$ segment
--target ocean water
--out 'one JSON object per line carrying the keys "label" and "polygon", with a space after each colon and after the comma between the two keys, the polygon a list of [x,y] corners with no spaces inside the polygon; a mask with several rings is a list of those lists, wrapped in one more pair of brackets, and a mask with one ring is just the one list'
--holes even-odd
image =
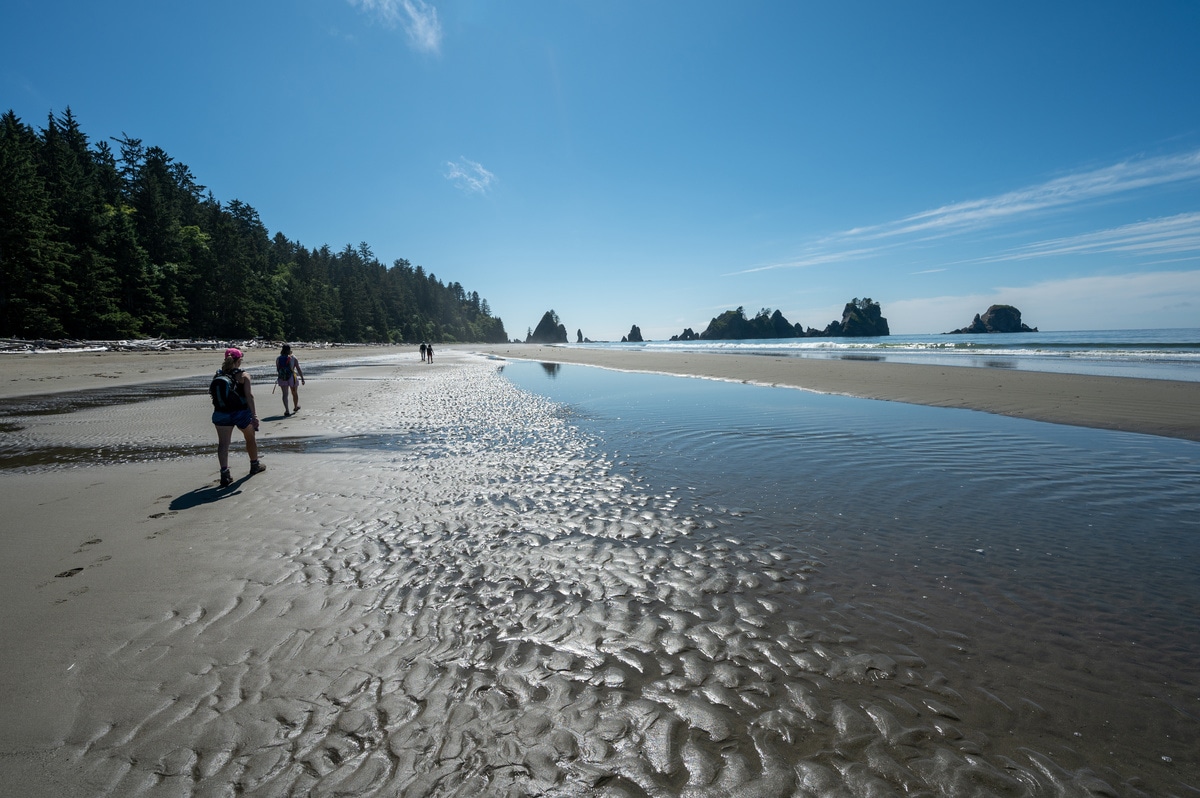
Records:
{"label": "ocean water", "polygon": [[576,345],[607,349],[636,347],[648,350],[766,354],[813,358],[874,360],[905,363],[1011,369],[1193,381],[1200,381],[1200,328],[1073,331],[976,335],[912,334],[873,338],[766,339],[734,341],[649,342],[638,344],[602,343]]}
{"label": "ocean water", "polygon": [[[978,736],[1065,764],[1046,766],[1046,776],[1115,767],[1127,775],[1114,794],[1175,792],[1189,794],[1200,788],[1194,744],[1200,712],[1200,445],[1187,441],[1054,425],[963,410],[925,407],[681,377],[613,372],[582,366],[512,362],[502,372],[518,386],[559,403],[570,423],[600,440],[618,466],[651,491],[678,495],[677,511],[700,519],[720,517],[719,527],[742,547],[793,551],[820,561],[819,588],[843,614],[843,633],[867,650],[893,651],[910,645],[957,699],[944,745]],[[1088,794],[1047,789],[979,794]]]}

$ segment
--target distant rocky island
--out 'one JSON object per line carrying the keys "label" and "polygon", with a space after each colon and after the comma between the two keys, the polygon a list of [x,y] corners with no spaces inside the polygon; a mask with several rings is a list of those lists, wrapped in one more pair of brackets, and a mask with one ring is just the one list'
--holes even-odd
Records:
{"label": "distant rocky island", "polygon": [[1021,311],[1010,305],[991,305],[983,315],[976,314],[971,324],[966,327],[950,331],[943,334],[973,334],[996,333],[1029,332],[1039,332],[1036,327],[1031,328],[1022,322]]}
{"label": "distant rocky island", "polygon": [[[799,323],[790,323],[779,310],[763,309],[752,318],[747,317],[744,307],[728,310],[713,318],[701,334],[689,328],[668,340],[675,341],[771,339],[833,337],[885,337],[890,335],[890,328],[879,303],[869,298],[854,298],[844,306],[841,319],[832,321],[823,329],[805,328]],[[992,305],[982,314],[976,314],[971,325],[942,334],[971,334],[1025,332],[1039,332],[1022,322],[1021,311],[1010,305]],[[555,311],[546,312],[536,328],[528,330],[526,343],[567,343],[567,331]],[[621,343],[640,343],[644,341],[640,328],[635,323],[621,339]],[[591,343],[578,329],[576,335],[577,343]]]}
{"label": "distant rocky island", "polygon": [[670,337],[672,341],[769,339],[778,338],[835,337],[881,337],[890,335],[887,319],[883,317],[879,303],[869,298],[856,298],[845,305],[841,320],[833,320],[822,331],[811,327],[804,329],[800,323],[791,324],[779,310],[762,309],[754,318],[747,318],[743,307],[727,311],[712,319],[706,329],[697,335],[691,328],[684,329],[683,333]]}
{"label": "distant rocky island", "polygon": [[527,331],[526,343],[540,343],[545,344],[566,343],[568,339],[565,325],[561,323],[557,313],[551,309],[545,313],[535,329]]}

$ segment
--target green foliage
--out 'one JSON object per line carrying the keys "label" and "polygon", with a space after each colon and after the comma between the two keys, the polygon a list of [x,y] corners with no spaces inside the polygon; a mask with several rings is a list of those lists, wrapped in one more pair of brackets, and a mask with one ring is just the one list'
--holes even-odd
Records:
{"label": "green foliage", "polygon": [[272,240],[255,209],[237,199],[222,204],[164,151],[127,136],[115,140],[117,155],[106,142],[90,144],[69,109],[38,133],[9,112],[0,117],[0,335],[24,337],[124,338],[146,336],[244,338],[362,342],[412,341],[508,341],[502,320],[492,316],[487,302],[455,282],[448,285],[402,259],[389,268],[378,261],[366,241],[335,254],[327,245],[311,251],[278,232]]}
{"label": "green foliage", "polygon": [[33,336],[57,335],[63,331],[63,320],[69,313],[64,294],[68,283],[70,265],[68,248],[63,240],[63,231],[57,223],[53,199],[38,168],[41,147],[37,135],[10,111],[0,119],[0,314],[4,329],[14,335]]}

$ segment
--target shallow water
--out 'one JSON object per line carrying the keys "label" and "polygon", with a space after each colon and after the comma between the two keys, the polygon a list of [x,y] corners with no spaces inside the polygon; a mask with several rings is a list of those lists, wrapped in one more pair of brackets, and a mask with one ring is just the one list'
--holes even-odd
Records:
{"label": "shallow water", "polygon": [[[695,512],[709,505],[739,508],[749,524],[787,532],[798,541],[853,550],[858,569],[869,565],[894,575],[898,564],[934,571],[955,568],[963,577],[1015,587],[1060,581],[1076,585],[1080,594],[1107,595],[1123,581],[1153,583],[1142,597],[1159,605],[1200,609],[1200,446],[1194,442],[1049,424],[974,412],[824,395],[796,390],[563,366],[547,380],[545,367],[514,363],[503,371],[508,379],[566,405],[572,421],[598,437],[637,474],[660,484],[687,484]],[[1200,646],[1200,611],[1171,619],[1171,624],[1184,624]]]}
{"label": "shallow water", "polygon": [[1099,764],[1115,759],[1115,746],[1134,745],[1126,754],[1152,770],[1192,761],[1193,726],[1200,714],[1200,447],[1192,442],[1047,424],[973,412],[828,396],[794,390],[564,366],[510,364],[503,373],[515,383],[565,404],[582,430],[601,436],[626,468],[650,485],[684,485],[680,510],[703,517],[708,507],[732,510],[723,522],[748,542],[775,538],[822,555],[822,588],[866,614],[917,619],[931,627],[965,634],[961,656],[942,664],[979,688],[1043,708],[1056,722],[1038,719],[1037,735],[1057,737]]}
{"label": "shallow water", "polygon": [[[685,379],[511,363],[434,372],[402,393],[380,390],[341,412],[318,467],[280,467],[254,486],[272,528],[291,531],[270,546],[229,535],[230,581],[206,595],[187,595],[67,677],[96,695],[80,712],[65,743],[98,795],[379,795],[1046,796],[1191,794],[1199,782],[1192,749],[1197,711],[1196,444],[1039,424],[978,414]],[[192,503],[182,510],[204,525],[246,512],[238,503]],[[138,686],[136,703],[94,686],[121,679]]]}

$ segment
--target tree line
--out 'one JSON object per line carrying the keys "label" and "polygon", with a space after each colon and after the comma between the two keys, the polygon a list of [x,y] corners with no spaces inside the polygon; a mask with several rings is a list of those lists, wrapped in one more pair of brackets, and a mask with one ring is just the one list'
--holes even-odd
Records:
{"label": "tree line", "polygon": [[107,340],[143,337],[401,342],[508,341],[502,320],[492,315],[487,301],[456,282],[445,284],[419,266],[399,258],[389,267],[379,262],[366,242],[334,252],[326,245],[311,250],[277,232],[272,238],[253,207],[238,200],[221,203],[181,164],[160,148],[127,136],[91,143],[69,108],[37,132],[10,111],[0,117],[0,335],[22,338],[74,338]]}

